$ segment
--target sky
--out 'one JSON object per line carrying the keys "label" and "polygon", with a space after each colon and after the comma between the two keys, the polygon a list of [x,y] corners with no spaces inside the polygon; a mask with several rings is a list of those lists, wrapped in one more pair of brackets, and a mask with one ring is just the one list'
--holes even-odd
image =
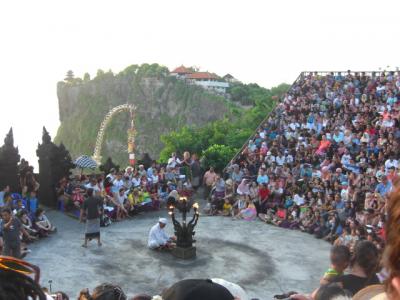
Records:
{"label": "sky", "polygon": [[400,1],[376,0],[274,0],[205,0],[199,1],[179,0],[113,1],[89,0],[0,1],[0,144],[12,125],[14,132],[14,139],[21,155],[37,167],[36,149],[44,126],[55,137],[59,124],[56,84],[65,77],[67,70],[73,70],[76,76],[82,77],[88,71],[93,77],[98,69],[120,71],[131,64],[158,63],[172,69],[180,65],[193,66],[222,75],[229,73],[246,83],[253,82],[268,88],[283,82],[292,83],[302,71],[363,70],[395,69],[399,65],[399,42],[400,24],[397,20],[400,9]]}

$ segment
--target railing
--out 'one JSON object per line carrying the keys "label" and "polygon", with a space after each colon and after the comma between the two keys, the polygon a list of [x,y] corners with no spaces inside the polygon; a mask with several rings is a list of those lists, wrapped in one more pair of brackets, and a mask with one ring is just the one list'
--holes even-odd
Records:
{"label": "railing", "polygon": [[387,74],[391,72],[395,73],[399,73],[399,70],[390,70],[370,71],[351,71],[348,70],[344,71],[304,71],[301,73],[305,76],[312,74],[315,74],[323,76],[334,74],[332,75],[335,76],[339,75],[340,72],[342,76],[346,76],[349,72],[351,75],[355,75],[356,73],[360,74],[363,73],[367,76],[371,76],[375,75],[376,76],[380,76],[384,73],[385,74]]}

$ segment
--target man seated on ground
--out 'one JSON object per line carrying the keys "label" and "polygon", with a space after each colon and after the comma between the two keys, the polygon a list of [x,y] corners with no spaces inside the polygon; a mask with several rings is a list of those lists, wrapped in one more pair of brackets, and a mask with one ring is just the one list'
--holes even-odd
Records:
{"label": "man seated on ground", "polygon": [[164,228],[166,227],[167,223],[167,219],[165,218],[159,218],[159,222],[152,227],[149,234],[148,243],[148,247],[151,249],[155,250],[159,250],[170,249],[174,247],[174,243],[175,237],[169,237],[166,233]]}

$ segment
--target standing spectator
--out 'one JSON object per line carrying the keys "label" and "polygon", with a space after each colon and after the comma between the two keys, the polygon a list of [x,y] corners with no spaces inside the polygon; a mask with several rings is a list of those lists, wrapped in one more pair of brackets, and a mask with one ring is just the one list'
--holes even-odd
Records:
{"label": "standing spectator", "polygon": [[10,209],[6,208],[1,213],[3,221],[1,225],[1,231],[3,235],[3,255],[8,256],[12,256],[16,258],[21,258],[21,242],[20,236],[21,232],[26,237],[30,238],[29,234],[26,231],[22,226],[20,221],[12,214]]}
{"label": "standing spectator", "polygon": [[190,168],[191,168],[192,180],[192,186],[196,191],[200,184],[201,173],[201,170],[199,161],[197,155],[193,154],[192,157],[192,162]]}
{"label": "standing spectator", "polygon": [[215,172],[213,167],[210,167],[210,168],[205,174],[203,178],[204,192],[204,198],[207,199],[209,198],[211,190],[217,179],[217,175]]}
{"label": "standing spectator", "polygon": [[94,193],[93,189],[89,188],[87,191],[88,198],[84,202],[81,211],[80,217],[80,221],[83,222],[84,215],[86,218],[86,222],[85,237],[84,244],[81,246],[86,248],[89,240],[93,239],[97,239],[98,247],[102,245],[100,238],[100,210],[102,207],[103,203],[102,199],[93,195]]}

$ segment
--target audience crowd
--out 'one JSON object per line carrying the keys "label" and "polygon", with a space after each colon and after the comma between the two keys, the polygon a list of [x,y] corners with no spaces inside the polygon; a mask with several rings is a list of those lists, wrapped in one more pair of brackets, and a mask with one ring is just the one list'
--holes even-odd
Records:
{"label": "audience crowd", "polygon": [[87,197],[86,191],[90,188],[94,190],[95,195],[102,198],[104,211],[102,215],[102,225],[107,226],[113,221],[120,221],[126,218],[145,211],[158,210],[169,198],[190,197],[199,184],[200,165],[195,155],[191,157],[185,152],[183,161],[180,160],[173,154],[166,165],[157,164],[154,160],[146,169],[144,165],[140,165],[136,168],[128,167],[123,171],[119,172],[112,168],[108,174],[93,175],[91,176],[77,176],[70,180],[63,178],[57,187],[58,207],[63,210],[80,212],[80,208]]}
{"label": "audience crowd", "polygon": [[354,73],[348,72],[347,74],[333,73],[322,76],[316,73],[311,73],[300,78],[292,87],[268,119],[262,124],[243,150],[230,164],[226,171],[225,180],[215,173],[212,177],[208,171],[205,176],[207,185],[214,186],[209,207],[213,212],[253,219],[257,216],[267,223],[286,228],[300,230],[339,245],[346,245],[352,249],[357,241],[366,239],[372,242],[381,250],[384,245],[384,224],[386,216],[386,197],[398,179],[400,130],[399,121],[400,75],[392,72],[377,74]]}
{"label": "audience crowd", "polygon": [[[366,299],[357,297],[368,288],[377,288],[382,299],[399,299],[400,285],[399,251],[400,191],[395,189],[399,174],[399,143],[400,73],[389,72],[373,73],[349,73],[307,73],[298,79],[275,109],[241,151],[221,174],[210,168],[203,176],[204,195],[208,202],[204,209],[210,215],[217,214],[250,221],[258,220],[284,228],[300,230],[332,243],[330,268],[321,277],[320,286],[308,295],[293,292],[275,297],[279,299]],[[85,198],[85,191],[91,188],[103,199],[103,226],[147,210],[156,210],[169,201],[176,201],[181,196],[190,196],[201,183],[199,161],[185,152],[182,162],[173,154],[165,167],[154,162],[146,169],[142,164],[136,169],[129,167],[123,172],[112,170],[106,175],[61,180],[57,190],[59,208],[66,210],[79,210]],[[5,207],[2,211],[3,224],[10,226],[10,215],[15,215],[21,225],[21,241],[28,242],[56,230],[35,203],[35,190],[27,198],[15,196],[6,187],[0,194],[0,205]],[[131,299],[206,299],[199,296],[212,290],[221,297],[208,299],[244,299],[233,292],[218,290],[221,286],[210,280],[200,280],[189,285],[199,287],[199,294],[187,292],[188,282],[179,282],[160,296],[139,295]],[[128,299],[119,286],[104,284],[95,289],[94,296],[83,290],[78,299]],[[102,298],[106,293],[111,296]]]}
{"label": "audience crowd", "polygon": [[0,192],[0,210],[1,214],[0,221],[0,250],[3,254],[18,257],[23,257],[31,251],[27,248],[27,244],[34,242],[51,234],[57,230],[51,223],[47,217],[44,210],[38,206],[38,200],[36,196],[37,190],[28,191],[24,185],[22,188],[22,193],[10,193],[10,188],[7,184]]}

